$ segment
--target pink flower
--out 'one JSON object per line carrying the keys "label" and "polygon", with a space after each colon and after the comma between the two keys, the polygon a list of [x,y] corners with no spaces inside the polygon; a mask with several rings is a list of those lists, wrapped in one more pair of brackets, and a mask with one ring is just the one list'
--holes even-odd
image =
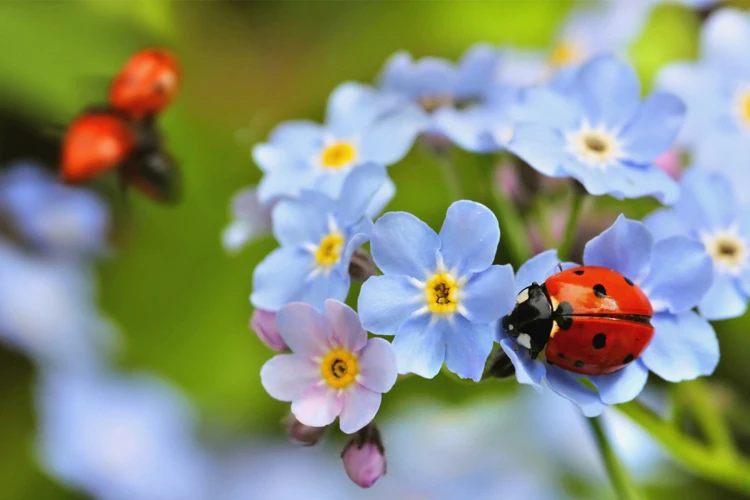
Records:
{"label": "pink flower", "polygon": [[363,488],[369,488],[382,476],[386,473],[387,464],[383,446],[376,426],[372,424],[360,430],[357,434],[347,445],[341,455],[346,473],[354,483]]}
{"label": "pink flower", "polygon": [[250,327],[262,342],[271,349],[277,352],[282,352],[288,350],[288,348],[276,327],[276,313],[260,309],[255,309],[250,320]]}
{"label": "pink flower", "polygon": [[314,427],[303,424],[297,420],[294,414],[290,414],[287,418],[285,422],[287,433],[291,441],[302,446],[312,446],[317,444],[323,437],[328,427]]}
{"label": "pink flower", "polygon": [[670,176],[675,179],[679,179],[681,175],[682,165],[680,153],[677,149],[673,147],[654,160],[654,164],[661,170]]}
{"label": "pink flower", "polygon": [[374,417],[381,403],[382,394],[392,388],[397,378],[396,356],[390,343],[378,338],[368,339],[357,314],[349,306],[330,298],[325,303],[325,314],[306,303],[290,303],[277,313],[277,328],[283,340],[294,354],[276,355],[261,368],[261,381],[267,392],[275,399],[291,402],[292,413],[302,424],[318,427],[329,426],[338,416],[341,430],[346,433],[354,433],[369,423]]}

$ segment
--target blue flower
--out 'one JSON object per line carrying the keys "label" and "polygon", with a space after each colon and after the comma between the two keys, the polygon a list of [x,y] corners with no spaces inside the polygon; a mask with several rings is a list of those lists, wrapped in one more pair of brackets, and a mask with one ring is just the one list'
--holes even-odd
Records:
{"label": "blue flower", "polygon": [[701,59],[696,62],[679,62],[668,65],[657,76],[657,86],[679,96],[687,105],[688,109],[685,126],[680,134],[679,143],[693,153],[693,163],[703,169],[722,172],[729,177],[741,202],[750,202],[750,180],[746,167],[750,162],[750,63],[746,55],[750,44],[750,14],[735,9],[722,9],[713,14],[704,24],[701,40]]}
{"label": "blue flower", "polygon": [[612,57],[597,57],[581,67],[565,91],[546,88],[529,89],[524,97],[528,122],[517,125],[508,149],[522,158],[542,174],[553,177],[572,177],[581,182],[588,192],[595,195],[609,194],[620,199],[651,195],[666,203],[674,202],[678,194],[677,183],[653,164],[655,159],[670,148],[680,128],[685,110],[681,101],[670,94],[654,93],[641,104],[639,82],[635,73],[628,65]]}
{"label": "blue flower", "polygon": [[274,203],[261,204],[258,199],[257,186],[251,186],[236,193],[233,197],[231,203],[231,211],[233,219],[225,228],[222,234],[222,242],[225,249],[231,252],[236,252],[253,240],[272,231],[271,213]]}
{"label": "blue flower", "polygon": [[195,419],[191,409],[179,394],[159,380],[143,375],[118,378],[104,373],[91,378],[73,377],[53,373],[43,379],[36,396],[40,418],[37,448],[40,461],[46,471],[70,486],[85,491],[94,497],[107,500],[137,499],[148,500],[199,500],[205,498],[212,473],[212,463],[195,440]]}
{"label": "blue flower", "polygon": [[730,182],[718,173],[712,173],[693,168],[682,178],[680,199],[672,208],[659,210],[643,220],[657,240],[677,235],[685,235],[703,243],[705,253],[713,260],[714,266],[713,284],[698,305],[700,314],[710,320],[733,318],[745,314],[750,293],[750,207],[742,207],[736,202]]}
{"label": "blue flower", "polygon": [[450,205],[439,235],[413,215],[402,212],[387,213],[375,223],[371,244],[372,257],[384,275],[372,277],[365,282],[360,292],[358,309],[364,329],[380,335],[395,335],[393,344],[397,357],[399,373],[414,373],[427,378],[434,378],[445,361],[447,368],[463,378],[480,379],[493,343],[493,323],[513,308],[514,299],[513,274],[510,265],[492,265],[500,236],[498,223],[493,213],[481,204],[463,200]]}
{"label": "blue flower", "polygon": [[385,167],[371,164],[356,168],[346,177],[340,198],[336,201],[319,192],[303,190],[298,199],[278,201],[272,213],[274,235],[281,245],[264,259],[256,268],[253,275],[253,290],[250,301],[257,308],[275,312],[290,302],[305,302],[322,311],[326,299],[333,298],[342,301],[346,298],[350,285],[349,264],[355,250],[369,240],[373,222],[366,216],[366,209],[386,179]]}
{"label": "blue flower", "polygon": [[22,240],[24,244],[48,252],[64,254],[69,256],[100,253],[107,247],[106,240],[109,225],[109,213],[102,201],[90,192],[61,184],[58,180],[40,168],[29,164],[19,164],[0,174],[0,216]]}
{"label": "blue flower", "polygon": [[[369,162],[390,165],[398,161],[407,154],[422,127],[424,116],[419,108],[394,95],[389,95],[360,84],[344,83],[335,89],[329,98],[325,124],[321,125],[308,121],[292,121],[281,124],[272,131],[268,142],[254,146],[252,157],[265,174],[256,193],[261,204],[266,204],[278,198],[297,197],[303,189],[319,190],[331,197],[338,197],[346,174],[352,169]],[[394,188],[392,184],[384,184],[382,197],[393,197]]]}
{"label": "blue flower", "polygon": [[[652,341],[640,357],[623,369],[609,375],[587,376],[579,375],[531,358],[527,349],[517,344],[503,329],[499,328],[499,343],[514,365],[518,382],[539,388],[544,381],[554,391],[573,402],[588,416],[599,415],[607,405],[630,401],[643,390],[650,370],[671,383],[712,374],[719,360],[719,348],[715,333],[708,321],[691,310],[699,303],[711,285],[713,272],[711,262],[700,243],[681,236],[670,237],[656,242],[644,224],[620,216],[612,226],[586,244],[583,257],[584,265],[600,266],[612,269],[627,277],[640,286],[651,302],[655,313],[651,321],[655,331]],[[534,257],[520,267],[516,275],[516,288],[518,292],[534,281],[541,283],[557,271],[558,259],[556,251],[550,250]],[[585,377],[597,388],[596,392],[580,382]]]}

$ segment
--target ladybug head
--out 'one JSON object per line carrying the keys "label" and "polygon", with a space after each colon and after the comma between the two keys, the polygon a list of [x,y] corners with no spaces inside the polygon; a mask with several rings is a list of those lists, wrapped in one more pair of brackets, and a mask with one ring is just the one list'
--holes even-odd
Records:
{"label": "ladybug head", "polygon": [[530,350],[532,358],[536,357],[544,348],[552,330],[553,324],[553,308],[544,286],[535,282],[528,287],[524,289],[517,295],[516,304],[512,312],[502,319],[502,325],[510,337],[517,339],[519,344]]}

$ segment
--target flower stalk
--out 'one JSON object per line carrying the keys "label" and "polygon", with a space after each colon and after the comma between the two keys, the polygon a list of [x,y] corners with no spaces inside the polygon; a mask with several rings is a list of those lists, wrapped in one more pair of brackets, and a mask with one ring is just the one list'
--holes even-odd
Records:
{"label": "flower stalk", "polygon": [[643,498],[638,492],[633,482],[625,468],[618,458],[616,453],[611,445],[601,422],[600,417],[586,419],[595,438],[596,443],[601,455],[610,481],[617,495],[620,500],[639,500]]}

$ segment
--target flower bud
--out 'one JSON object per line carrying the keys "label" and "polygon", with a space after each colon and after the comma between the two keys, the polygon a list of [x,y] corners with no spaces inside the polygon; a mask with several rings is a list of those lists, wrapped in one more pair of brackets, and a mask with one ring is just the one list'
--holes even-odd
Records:
{"label": "flower bud", "polygon": [[675,148],[671,148],[654,160],[654,165],[665,173],[666,173],[671,177],[675,179],[679,179],[681,174],[682,164],[679,151]]}
{"label": "flower bud", "polygon": [[353,482],[363,488],[370,488],[386,471],[386,459],[379,431],[374,423],[370,423],[356,434],[346,446],[341,455],[346,473]]}
{"label": "flower bud", "polygon": [[355,251],[352,257],[349,267],[349,273],[352,279],[362,282],[366,281],[370,277],[376,275],[377,271],[371,256],[368,252],[360,248]]}
{"label": "flower bud", "polygon": [[255,309],[250,320],[250,327],[264,344],[276,352],[286,351],[288,348],[276,327],[276,313],[270,311],[259,309]]}
{"label": "flower bud", "polygon": [[287,433],[291,441],[302,446],[312,446],[318,443],[324,435],[328,427],[315,427],[306,425],[299,422],[295,416],[290,413],[285,422]]}

